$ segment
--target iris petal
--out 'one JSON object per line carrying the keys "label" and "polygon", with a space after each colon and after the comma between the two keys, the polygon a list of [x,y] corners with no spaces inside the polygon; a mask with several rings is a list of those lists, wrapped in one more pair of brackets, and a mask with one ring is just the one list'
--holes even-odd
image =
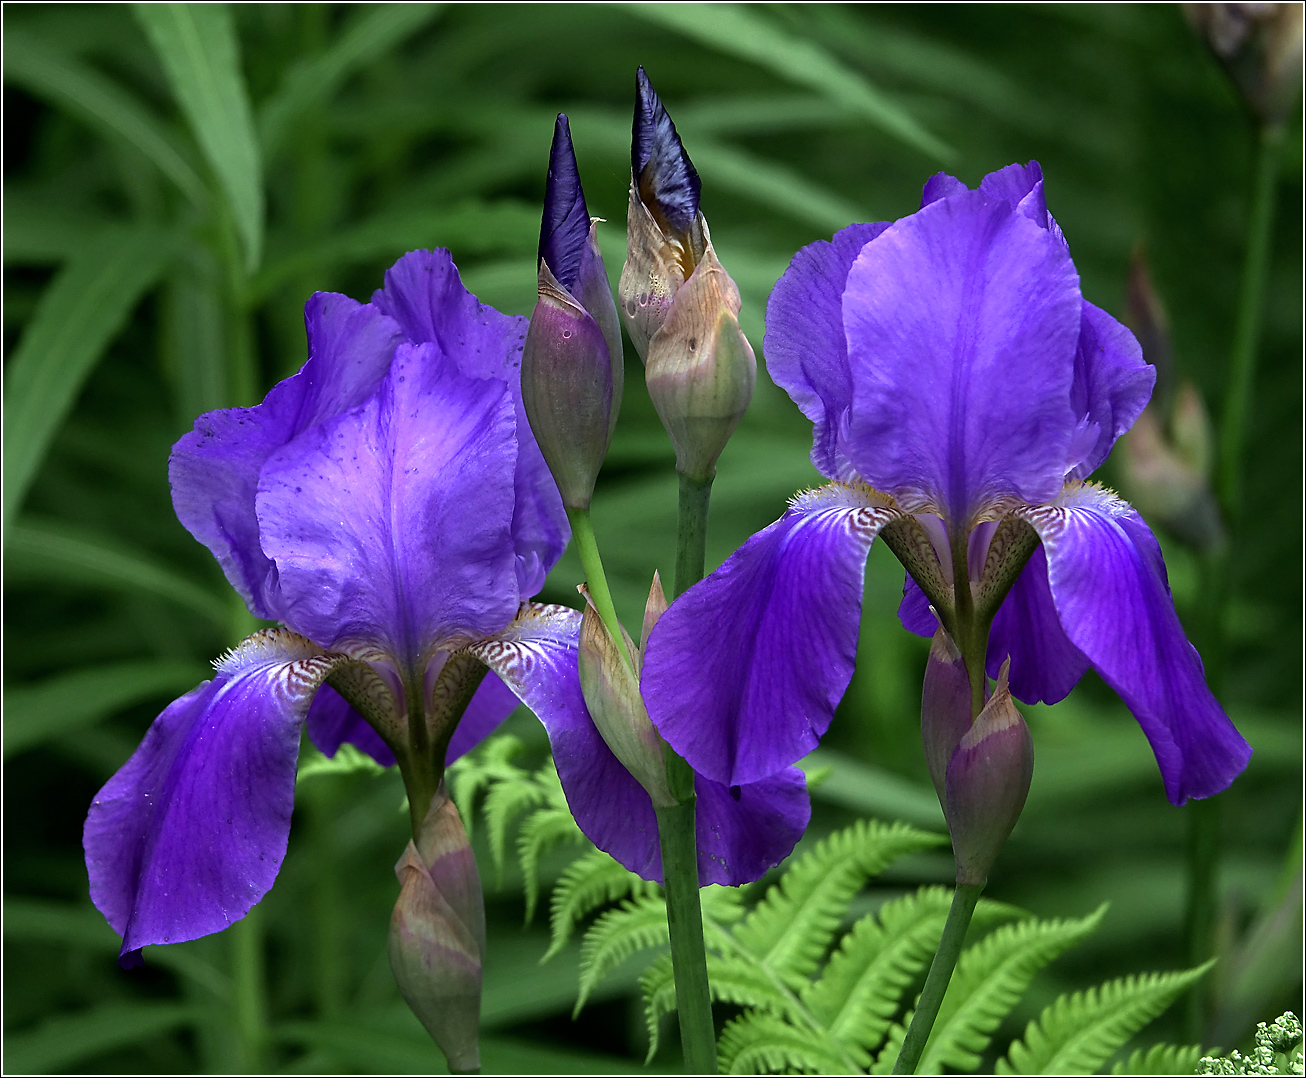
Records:
{"label": "iris petal", "polygon": [[814,426],[811,460],[825,477],[847,480],[854,477],[841,442],[852,400],[852,384],[842,318],[842,299],[849,271],[863,246],[888,227],[887,223],[849,225],[834,235],[832,241],[817,241],[799,251],[773,290],[767,305],[764,353],[770,377],[787,392]]}
{"label": "iris petal", "polygon": [[327,757],[333,757],[343,743],[352,744],[384,767],[393,766],[396,762],[394,754],[362,716],[329,685],[323,685],[314,698],[307,714],[306,727],[310,739],[315,747]]}
{"label": "iris petal", "polygon": [[1224,790],[1244,768],[1252,752],[1206,686],[1199,655],[1186,638],[1170,596],[1160,550],[1152,533],[1134,510],[1115,495],[1092,484],[1069,483],[1053,505],[1028,508],[1020,513],[1040,534],[1047,557],[1049,590],[1067,637],[1129,706],[1152,745],[1171,802],[1182,805],[1189,797],[1207,797]]}
{"label": "iris petal", "polygon": [[217,675],[165,709],[131,758],[95,797],[87,817],[84,840],[92,900],[123,939],[124,955],[148,945],[184,941],[218,931],[243,916],[270,889],[286,851],[293,800],[300,729],[314,694],[340,657],[327,656],[309,641],[285,630],[266,630],[252,636],[219,663]]}
{"label": "iris petal", "polygon": [[1156,377],[1156,369],[1144,361],[1139,343],[1131,332],[1104,311],[1084,301],[1070,402],[1085,434],[1080,449],[1071,453],[1070,472],[1074,478],[1086,478],[1105,460],[1116,440],[1132,426],[1150,399]]}
{"label": "iris petal", "polygon": [[[645,879],[661,881],[662,875],[656,816],[648,794],[623,767],[600,736],[586,708],[577,674],[577,651],[581,614],[567,607],[532,605],[497,638],[476,644],[471,649],[536,713],[548,732],[559,777],[577,823],[596,846]],[[806,827],[811,812],[803,776],[795,767],[757,783],[740,787],[737,799],[725,786],[697,776],[695,788],[698,796],[697,832],[700,882],[736,885],[755,880],[787,856]]]}
{"label": "iris petal", "polygon": [[714,573],[677,598],[649,636],[641,683],[652,721],[664,738],[701,774],[727,786],[753,782],[784,769],[813,749],[829,724],[853,673],[867,552],[880,527],[898,515],[883,496],[862,485],[833,484],[798,497],[784,517],[751,538]]}
{"label": "iris petal", "polygon": [[1082,304],[1076,272],[1063,245],[1044,228],[980,192],[966,192],[937,200],[910,217],[898,221],[864,247],[850,270],[842,308],[854,388],[849,441],[851,461],[867,483],[893,494],[904,510],[936,511],[961,528],[1006,497],[1034,503],[1050,500],[1060,488],[1075,420],[1069,401]]}

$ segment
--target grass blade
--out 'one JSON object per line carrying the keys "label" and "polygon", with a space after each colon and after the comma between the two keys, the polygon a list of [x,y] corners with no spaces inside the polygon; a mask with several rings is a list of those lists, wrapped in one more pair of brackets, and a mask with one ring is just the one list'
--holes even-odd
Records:
{"label": "grass blade", "polygon": [[238,44],[230,14],[225,4],[142,3],[133,5],[136,17],[146,32],[166,72],[178,102],[225,195],[244,247],[247,272],[253,272],[261,259],[264,213],[260,157],[243,75],[240,68]]}
{"label": "grass blade", "polygon": [[159,1036],[194,1020],[195,1014],[191,1007],[170,1003],[134,1003],[130,1004],[110,1004],[74,1014],[50,1019],[33,1031],[7,1035],[5,1039],[5,1069],[12,1073],[44,1073],[65,1068],[88,1058]]}
{"label": "grass blade", "polygon": [[155,284],[174,248],[173,237],[154,228],[142,227],[127,231],[114,229],[91,241],[62,270],[42,296],[9,365],[6,390],[4,437],[4,515],[10,521],[22,502],[53,437],[64,420],[89,372],[142,297]]}

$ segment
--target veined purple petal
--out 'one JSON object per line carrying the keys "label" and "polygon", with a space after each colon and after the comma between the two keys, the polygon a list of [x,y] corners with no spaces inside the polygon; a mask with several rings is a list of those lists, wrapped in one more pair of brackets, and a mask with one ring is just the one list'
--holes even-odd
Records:
{"label": "veined purple petal", "polygon": [[842,310],[854,390],[848,451],[864,480],[894,496],[905,511],[936,511],[961,528],[1005,497],[1035,503],[1048,500],[1059,490],[1074,420],[1069,401],[1082,304],[1076,272],[1063,245],[1045,229],[980,192],[968,192],[939,200],[895,224],[862,249],[849,274]]}
{"label": "veined purple petal", "polygon": [[1064,698],[1077,683],[1089,667],[1089,659],[1068,639],[1048,585],[1048,563],[1042,547],[1036,549],[993,620],[986,661],[986,671],[990,677],[996,678],[1005,659],[1010,658],[1009,683],[1013,695],[1027,703],[1055,703]]}
{"label": "veined purple petal", "polygon": [[644,203],[658,214],[677,232],[688,233],[699,210],[701,181],[683,146],[674,125],[641,66],[637,70],[637,90],[632,133],[632,176]]}
{"label": "veined purple petal", "polygon": [[432,344],[399,346],[389,373],[375,395],[360,407],[314,429],[270,458],[263,470],[257,503],[263,548],[277,564],[284,619],[290,626],[329,647],[380,646],[410,671],[422,671],[435,652],[496,631],[511,620],[518,606],[512,533],[513,473],[517,452],[512,398],[502,381],[466,377]]}
{"label": "veined purple petal", "polygon": [[92,900],[123,939],[124,956],[146,945],[185,941],[218,931],[244,916],[271,887],[285,853],[292,808],[300,730],[313,695],[338,660],[292,632],[276,629],[256,633],[217,663],[217,676],[170,705],[155,721],[139,748],[93,800],[83,833]]}
{"label": "veined purple petal", "polygon": [[1041,167],[1037,161],[1030,161],[1027,165],[1013,164],[985,176],[980,185],[980,190],[989,197],[1007,202],[1013,210],[1027,217],[1043,228],[1049,228],[1049,218],[1045,200]]}
{"label": "veined purple petal", "polygon": [[824,476],[847,481],[855,477],[842,445],[853,395],[842,316],[842,299],[849,271],[861,248],[888,227],[888,223],[853,224],[836,233],[831,241],[816,241],[798,252],[773,290],[767,305],[764,353],[770,377],[788,393],[814,427],[811,460]]}
{"label": "veined purple petal", "polygon": [[1144,361],[1139,343],[1128,329],[1102,310],[1084,300],[1071,394],[1071,405],[1079,421],[1070,455],[1068,472],[1072,478],[1087,478],[1105,459],[1118,437],[1131,427],[1150,399],[1156,378],[1156,368]]}
{"label": "veined purple petal", "polygon": [[168,469],[175,508],[183,525],[214,554],[232,585],[258,617],[277,620],[281,615],[274,567],[261,547],[255,503],[259,472],[270,456],[308,429],[365,401],[376,389],[387,370],[401,335],[397,324],[377,310],[336,294],[316,293],[305,306],[309,358],[300,372],[273,387],[261,405],[215,411],[198,417],[192,430],[174,445]]}
{"label": "veined purple petal", "polygon": [[677,598],[650,634],[640,683],[651,719],[664,738],[701,774],[727,786],[743,785],[779,772],[815,748],[851,678],[855,659],[867,551],[882,525],[899,515],[887,498],[861,485],[833,484],[798,496],[782,519],[752,537],[715,572]]}
{"label": "veined purple petal", "polygon": [[558,282],[571,292],[576,284],[580,269],[582,256],[588,245],[590,223],[566,115],[557,114],[546,182],[538,257],[546,263]]}
{"label": "veined purple petal", "polygon": [[[656,817],[649,795],[623,767],[600,736],[584,704],[577,669],[580,613],[565,607],[533,604],[505,631],[470,648],[536,713],[548,732],[559,777],[576,821],[594,844],[643,878],[662,881]],[[811,811],[802,774],[794,767],[755,784],[740,786],[737,798],[722,785],[697,776],[699,873],[702,882],[736,885],[755,880],[787,856],[806,826]]]}
{"label": "veined purple petal", "polygon": [[512,532],[516,549],[518,586],[523,598],[536,594],[568,543],[570,532],[559,493],[533,437],[520,398],[520,357],[529,319],[505,315],[482,303],[465,289],[447,249],[415,251],[404,256],[386,273],[385,288],[373,294],[372,305],[398,322],[409,342],[435,342],[466,376],[498,379],[509,385],[515,404],[517,451]]}
{"label": "veined purple petal", "polygon": [[1150,530],[1134,510],[1115,495],[1095,485],[1070,482],[1053,504],[1025,509],[1020,514],[1039,532],[1046,554],[1051,595],[1066,635],[1132,710],[1153,747],[1171,802],[1182,805],[1189,797],[1207,797],[1224,790],[1245,767],[1252,751],[1206,686],[1199,655],[1186,638],[1171,600],[1160,550]]}
{"label": "veined purple petal", "polygon": [[306,727],[308,735],[314,746],[327,757],[333,757],[343,743],[351,744],[386,768],[397,763],[394,754],[362,716],[329,685],[323,685],[318,691],[307,713]]}

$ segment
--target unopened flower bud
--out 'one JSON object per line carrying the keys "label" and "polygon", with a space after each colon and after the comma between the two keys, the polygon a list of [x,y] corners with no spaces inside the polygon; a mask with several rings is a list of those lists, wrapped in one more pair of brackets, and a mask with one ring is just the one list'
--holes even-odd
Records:
{"label": "unopened flower bud", "polygon": [[961,739],[972,725],[971,692],[968,675],[961,655],[948,633],[940,625],[932,639],[922,692],[922,737],[928,769],[941,805],[946,812],[945,779],[948,763]]}
{"label": "unopened flower bud", "polygon": [[467,1072],[479,1070],[478,1029],[481,1003],[482,969],[486,938],[482,891],[473,855],[458,813],[441,782],[416,841],[410,841],[395,870],[402,889],[391,919],[388,949],[392,971],[401,994],[448,1060],[451,1071]]}
{"label": "unopened flower bud", "polygon": [[538,299],[525,340],[522,361],[522,397],[531,428],[568,508],[588,509],[595,482],[615,427],[624,380],[624,367],[617,314],[596,239],[597,220],[589,219],[573,150],[566,116],[558,115],[551,152],[539,249]]}
{"label": "unopened flower bud", "polygon": [[1237,86],[1248,106],[1262,123],[1272,126],[1281,125],[1286,119],[1301,82],[1303,55],[1303,5],[1298,2],[1282,3],[1187,3],[1183,5],[1188,18]]}
{"label": "unopened flower bud", "polygon": [[984,885],[991,867],[1010,834],[1023,809],[1032,778],[1033,746],[1027,725],[1015,707],[1008,686],[1009,659],[1002,666],[994,692],[980,714],[961,738],[948,763],[945,779],[945,812],[952,839],[959,885]]}
{"label": "unopened flower bud", "polygon": [[[579,645],[579,678],[587,708],[601,737],[623,766],[649,794],[655,807],[668,807],[677,803],[668,786],[662,740],[649,719],[639,688],[640,652],[622,629],[626,650],[635,666],[628,664],[590,599],[588,590],[581,586],[587,605],[583,615]],[[644,640],[661,612],[667,606],[656,576],[646,610]]]}

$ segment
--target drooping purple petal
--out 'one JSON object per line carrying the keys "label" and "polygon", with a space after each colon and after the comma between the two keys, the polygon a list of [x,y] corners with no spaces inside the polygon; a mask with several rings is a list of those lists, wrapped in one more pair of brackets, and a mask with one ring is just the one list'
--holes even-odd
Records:
{"label": "drooping purple petal", "polygon": [[576,283],[589,234],[590,224],[566,115],[560,113],[556,119],[546,183],[538,257],[546,263],[558,282],[570,291]]}
{"label": "drooping purple petal", "polygon": [[993,620],[986,661],[988,676],[996,678],[1005,659],[1011,658],[1009,677],[1012,694],[1026,703],[1056,703],[1067,695],[1088,669],[1090,661],[1066,636],[1048,584],[1048,564],[1042,547],[1036,549]]}
{"label": "drooping purple petal", "polygon": [[559,493],[532,435],[520,397],[520,357],[528,322],[525,317],[505,315],[480,301],[465,289],[448,250],[410,252],[387,271],[384,288],[373,294],[372,305],[398,322],[410,342],[435,342],[465,375],[500,379],[508,385],[515,401],[517,450],[512,531],[516,549],[519,592],[524,598],[535,594],[567,545],[570,532]]}
{"label": "drooping purple petal", "polygon": [[846,480],[854,477],[840,440],[846,436],[846,427],[853,394],[842,317],[842,299],[849,271],[861,248],[888,227],[888,223],[853,224],[836,233],[831,241],[817,241],[800,250],[776,285],[767,304],[764,356],[771,378],[786,391],[814,426],[811,458],[814,465],[825,477]]}
{"label": "drooping purple petal", "polygon": [[1047,558],[1051,595],[1066,635],[1125,702],[1140,723],[1153,748],[1171,801],[1180,805],[1190,797],[1207,797],[1224,790],[1243,769],[1252,753],[1205,684],[1201,662],[1195,649],[1188,643],[1170,597],[1159,546],[1144,522],[1127,503],[1096,485],[1071,482],[1053,504],[1026,509],[1020,514],[1039,532]]}
{"label": "drooping purple petal", "polygon": [[636,100],[632,133],[632,175],[645,205],[677,232],[689,233],[699,209],[701,181],[683,146],[674,125],[641,66],[637,70]]}
{"label": "drooping purple petal", "polygon": [[901,623],[906,630],[920,636],[931,637],[939,625],[938,619],[931,610],[929,600],[909,573],[905,575],[903,597],[898,610],[898,615]]}
{"label": "drooping purple petal", "polygon": [[815,748],[850,680],[854,666],[867,551],[881,526],[898,515],[885,498],[862,485],[833,484],[797,497],[783,518],[751,538],[714,573],[677,598],[650,634],[640,685],[652,720],[664,738],[701,774],[728,787],[753,782],[781,771]]}
{"label": "drooping purple petal", "polygon": [[[490,666],[538,716],[548,732],[560,780],[577,823],[595,845],[644,878],[661,881],[661,864],[656,818],[649,795],[623,767],[600,736],[584,704],[577,671],[577,651],[581,614],[566,607],[533,605],[496,638],[473,645],[470,650]],[[737,797],[721,785],[698,776],[695,784],[699,799],[697,822],[700,879],[704,882],[738,885],[756,879],[787,856],[804,830],[811,811],[801,771],[790,768],[757,784],[740,786]]]}
{"label": "drooping purple petal", "polygon": [[307,713],[306,727],[308,735],[314,746],[327,757],[333,757],[343,743],[352,744],[385,768],[396,764],[395,755],[362,716],[329,685],[323,685],[318,691]]}
{"label": "drooping purple petal", "polygon": [[153,724],[139,748],[93,800],[83,832],[92,901],[122,938],[124,956],[147,945],[189,940],[221,930],[245,915],[272,885],[285,853],[293,800],[300,730],[314,693],[338,660],[297,635],[277,628],[256,633],[218,663],[217,676],[170,705]]}
{"label": "drooping purple petal", "polygon": [[379,646],[409,670],[422,670],[435,651],[493,633],[511,620],[518,605],[512,535],[513,473],[517,452],[512,398],[500,380],[467,378],[432,344],[399,346],[390,371],[375,395],[362,406],[316,428],[270,458],[263,471],[257,503],[263,548],[277,565],[284,621],[327,647]]}
{"label": "drooping purple petal", "polygon": [[309,358],[300,372],[273,387],[261,405],[215,411],[198,417],[192,432],[182,437],[173,448],[168,468],[174,506],[183,525],[214,554],[230,582],[257,617],[275,619],[281,617],[274,567],[261,548],[255,502],[259,472],[269,457],[304,431],[367,400],[384,376],[401,336],[397,324],[377,310],[336,294],[316,293],[305,306]]}
{"label": "drooping purple petal", "polygon": [[1069,400],[1081,308],[1077,274],[1063,245],[1045,229],[980,192],[967,192],[936,201],[892,226],[863,248],[850,272],[842,310],[854,388],[849,452],[858,473],[875,487],[891,492],[905,510],[938,511],[954,526],[967,527],[977,515],[1005,496],[1033,503],[1049,500],[1059,488],[1074,420]]}
{"label": "drooping purple petal", "polygon": [[1070,404],[1079,420],[1070,454],[1068,472],[1071,477],[1085,479],[1105,460],[1116,440],[1131,427],[1150,399],[1156,376],[1156,368],[1144,361],[1139,343],[1128,329],[1102,310],[1084,300]]}

